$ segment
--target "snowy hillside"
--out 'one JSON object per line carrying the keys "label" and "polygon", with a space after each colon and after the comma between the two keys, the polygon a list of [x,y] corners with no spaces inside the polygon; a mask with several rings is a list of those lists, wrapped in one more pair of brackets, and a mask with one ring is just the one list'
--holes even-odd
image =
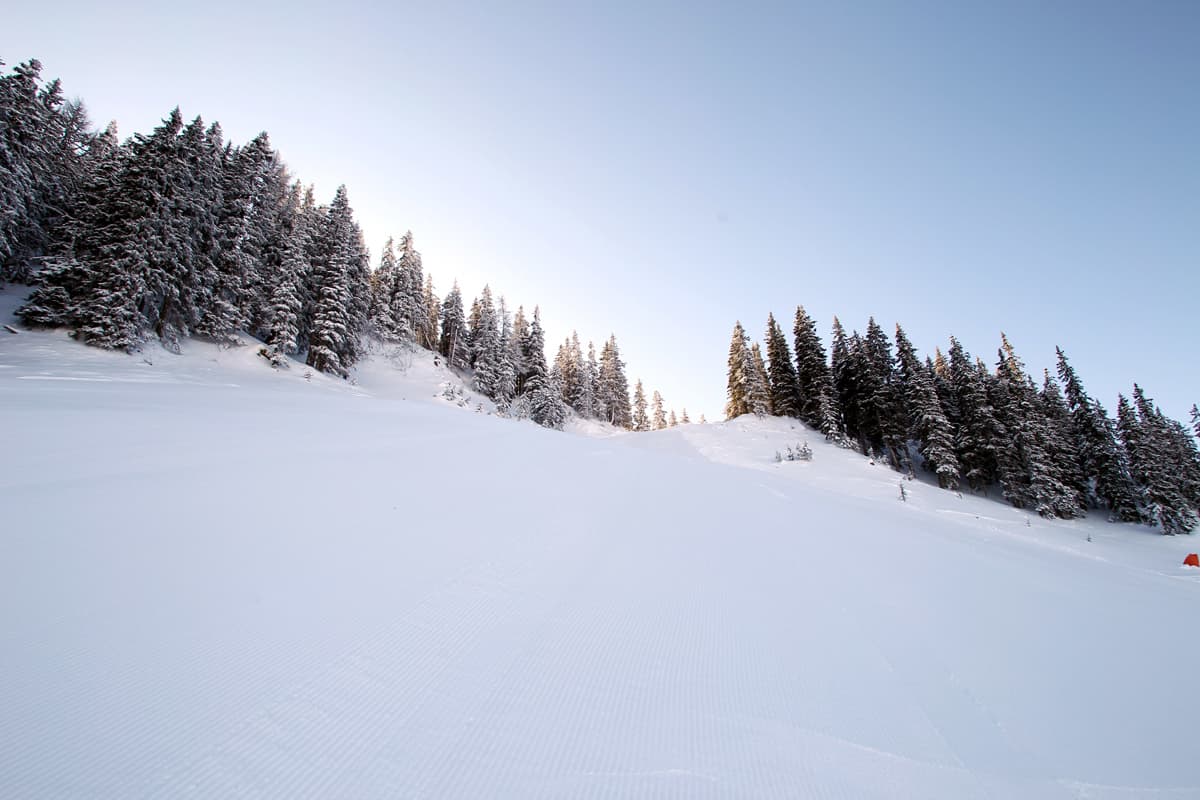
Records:
{"label": "snowy hillside", "polygon": [[[582,427],[567,435],[496,417],[427,354],[379,354],[359,366],[354,384],[295,367],[276,373],[249,347],[226,350],[190,342],[180,357],[153,347],[134,357],[82,347],[60,332],[0,332],[0,384],[5,460],[0,476],[0,797],[534,798],[538,797],[1125,798],[1200,797],[1200,695],[1194,688],[1200,661],[1200,571],[1181,566],[1200,541],[1092,520],[1049,523],[995,502],[907,481],[901,503],[899,475],[825,443],[792,421],[751,419],[625,436]],[[808,440],[813,461],[775,463],[774,452]],[[16,300],[3,294],[5,322]]]}

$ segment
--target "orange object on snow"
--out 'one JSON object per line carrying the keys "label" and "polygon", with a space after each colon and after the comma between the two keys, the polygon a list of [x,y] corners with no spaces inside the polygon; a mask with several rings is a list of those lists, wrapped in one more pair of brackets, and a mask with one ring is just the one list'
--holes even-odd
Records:
{"label": "orange object on snow", "polygon": [[1192,553],[1187,555],[1183,563],[1187,566],[1196,567],[1200,567],[1200,554]]}

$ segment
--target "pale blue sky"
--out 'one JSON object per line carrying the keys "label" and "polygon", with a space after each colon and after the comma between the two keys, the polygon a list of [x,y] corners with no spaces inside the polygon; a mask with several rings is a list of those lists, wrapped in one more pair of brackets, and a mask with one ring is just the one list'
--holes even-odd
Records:
{"label": "pale blue sky", "polygon": [[924,354],[953,334],[991,364],[1003,329],[1033,372],[1052,366],[1056,343],[1066,349],[1090,390],[1110,408],[1135,379],[1175,418],[1200,399],[1196,311],[1200,277],[1200,2],[776,4],[520,3],[359,6],[229,3],[58,3],[52,13],[26,4],[6,11],[0,55],[9,64],[35,56],[102,121],[117,118],[123,135],[151,128],[173,105],[221,124],[239,142],[266,128],[295,174],[328,199],[343,181],[375,254],[385,237],[411,229],[442,294],[456,276],[471,296],[488,280],[514,303],[542,304],[552,350],[575,326],[586,342],[616,332],[633,380],[640,376],[673,406],[721,417],[728,341],[735,318],[760,338],[769,310],[789,327],[796,304],[804,303],[827,338],[832,315],[860,331],[871,314],[889,329],[898,319]]}

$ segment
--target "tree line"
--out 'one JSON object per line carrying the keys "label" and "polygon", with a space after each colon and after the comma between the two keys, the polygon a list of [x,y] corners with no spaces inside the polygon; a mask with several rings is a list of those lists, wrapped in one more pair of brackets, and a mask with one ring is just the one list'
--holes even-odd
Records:
{"label": "tree line", "polygon": [[440,299],[409,233],[388,241],[374,269],[343,185],[329,204],[317,204],[313,190],[291,176],[265,131],[243,146],[226,141],[218,124],[206,125],[199,116],[187,123],[177,107],[151,132],[119,141],[115,124],[95,132],[81,102],[65,100],[59,80],[43,83],[40,63],[33,59],[0,76],[0,280],[33,283],[36,287],[17,315],[29,326],[65,327],[86,344],[135,351],[152,337],[176,352],[187,336],[234,344],[244,332],[265,342],[267,356],[278,366],[295,357],[320,371],[345,378],[365,353],[367,336],[428,349],[465,374],[502,412],[526,416],[547,427],[559,427],[570,412],[634,430],[637,424],[615,335],[603,343],[598,357],[591,343],[585,360],[575,333],[549,366],[539,310],[510,312],[503,297],[495,297],[489,286],[466,308],[457,283]]}
{"label": "tree line", "polygon": [[1057,377],[1046,371],[1036,383],[1003,333],[994,366],[972,356],[951,336],[948,348],[922,360],[898,323],[893,342],[872,317],[864,333],[847,333],[835,316],[828,356],[811,317],[802,306],[796,310],[790,343],[781,325],[769,314],[765,334],[766,358],[739,323],[735,325],[729,350],[726,417],[750,414],[795,417],[823,433],[829,441],[886,459],[895,470],[912,473],[917,467],[932,473],[943,489],[984,492],[995,485],[1012,505],[1051,518],[1083,517],[1089,508],[1106,510],[1111,520],[1155,525],[1165,534],[1187,533],[1197,528],[1200,505],[1200,456],[1193,433],[1200,438],[1200,409],[1192,408],[1192,429],[1164,415],[1136,383],[1130,396],[1119,395],[1115,421],[1100,402],[1089,395],[1061,348],[1057,350]]}

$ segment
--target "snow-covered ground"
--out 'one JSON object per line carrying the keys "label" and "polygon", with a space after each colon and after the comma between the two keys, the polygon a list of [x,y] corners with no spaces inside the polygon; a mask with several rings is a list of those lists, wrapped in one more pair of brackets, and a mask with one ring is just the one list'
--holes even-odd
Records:
{"label": "snow-covered ground", "polygon": [[[295,367],[276,373],[249,347],[227,350],[192,342],[181,357],[152,346],[136,357],[83,348],[61,332],[0,332],[0,406],[4,428],[0,495],[0,797],[535,798],[539,797],[1116,798],[1200,797],[1200,571],[1180,565],[1200,541],[1095,521],[1049,523],[994,502],[909,481],[901,503],[898,476],[783,420],[746,420],[625,436],[578,423],[569,435],[498,417],[426,354],[380,353],[358,371],[355,385]],[[808,440],[816,454],[810,463],[774,463],[774,451]],[[0,294],[4,321],[16,300]]]}

